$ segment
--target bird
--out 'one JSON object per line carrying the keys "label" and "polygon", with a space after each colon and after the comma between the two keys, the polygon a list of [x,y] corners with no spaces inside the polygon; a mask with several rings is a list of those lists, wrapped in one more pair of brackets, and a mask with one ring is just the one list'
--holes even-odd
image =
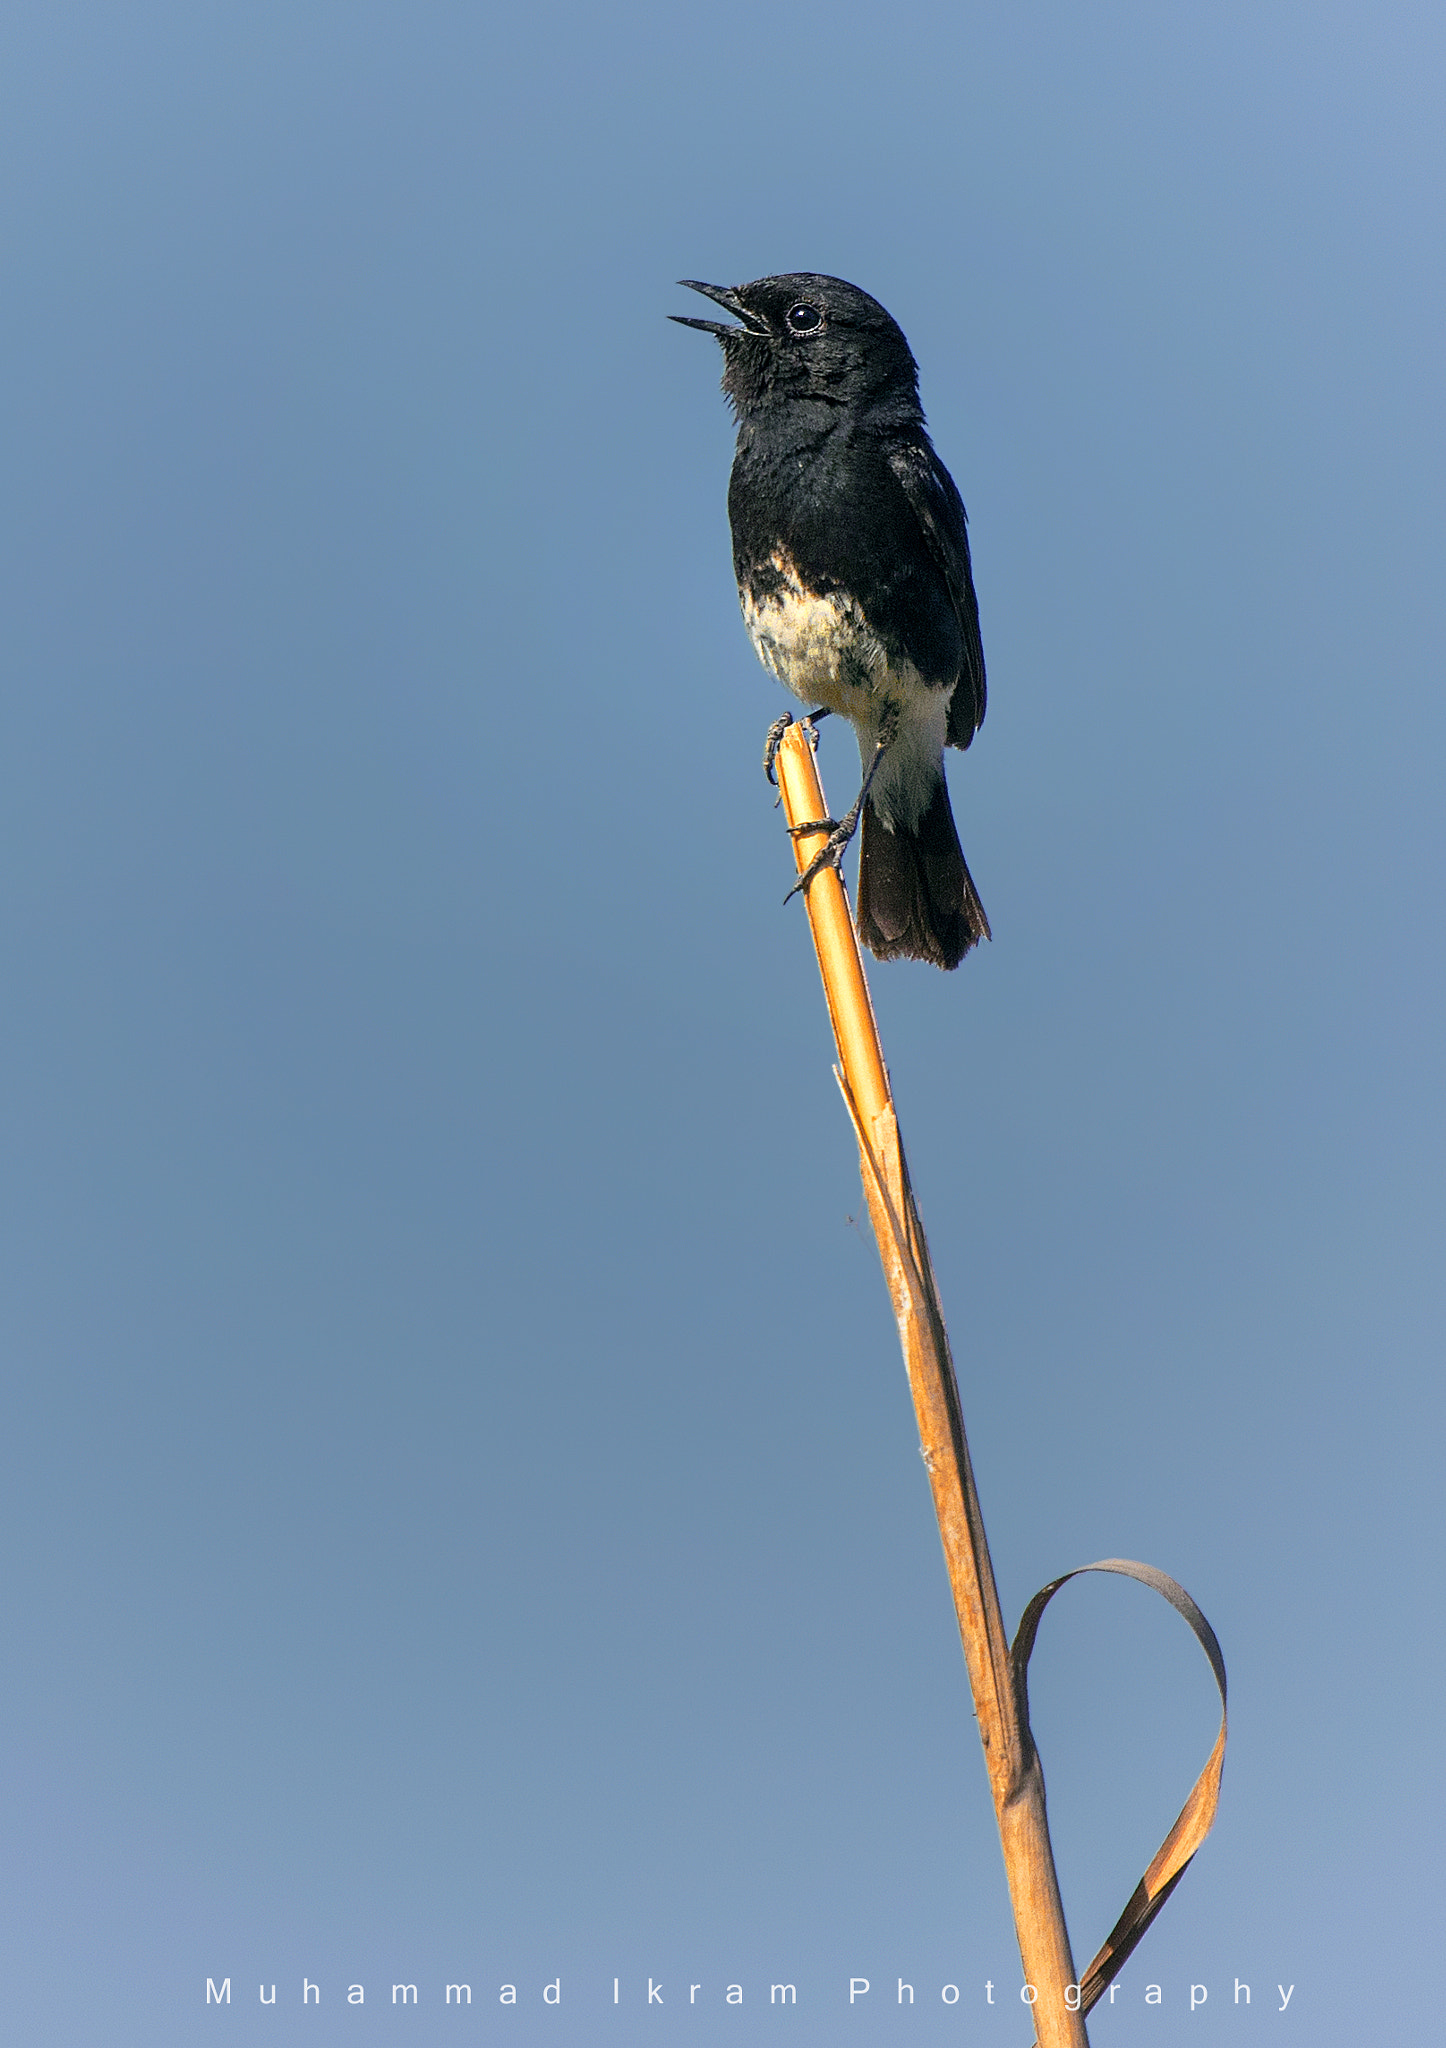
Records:
{"label": "bird", "polygon": [[[914,356],[900,327],[877,300],[842,278],[794,272],[728,287],[681,279],[739,324],[675,314],[669,318],[717,337],[724,359],[722,386],[738,425],[728,496],[734,567],[744,621],[759,659],[817,718],[836,713],[853,724],[864,777],[858,801],[842,821],[827,820],[829,840],[799,880],[803,888],[825,863],[839,866],[855,827],[860,828],[856,922],[860,938],[878,959],[915,958],[951,970],[991,928],[959,843],[944,770],[944,745],[967,749],[985,717],[986,679],[964,504],[926,429]],[[789,718],[774,726],[764,764],[771,777],[772,751]]]}

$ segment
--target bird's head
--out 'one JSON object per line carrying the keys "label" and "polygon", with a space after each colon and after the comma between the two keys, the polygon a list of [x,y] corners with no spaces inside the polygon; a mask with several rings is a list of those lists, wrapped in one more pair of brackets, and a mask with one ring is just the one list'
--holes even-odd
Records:
{"label": "bird's head", "polygon": [[718,337],[724,353],[723,389],[740,417],[791,399],[833,406],[897,400],[907,409],[917,407],[917,370],[905,336],[886,310],[865,292],[838,278],[808,272],[763,278],[738,287],[720,287],[689,279],[682,282],[736,317],[741,325],[676,315],[670,318]]}

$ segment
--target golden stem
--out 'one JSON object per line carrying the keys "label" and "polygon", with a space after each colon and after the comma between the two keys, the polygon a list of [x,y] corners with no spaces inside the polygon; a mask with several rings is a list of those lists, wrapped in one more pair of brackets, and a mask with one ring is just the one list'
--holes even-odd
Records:
{"label": "golden stem", "polygon": [[[1031,2015],[1039,2048],[1089,2048],[1083,2015],[1067,2004],[1066,1990],[1077,1985],[1049,1837],[1042,1770],[1033,1744],[1022,1731],[1014,1693],[1008,1648],[932,1265],[909,1180],[862,960],[841,877],[832,867],[823,869],[806,888],[806,906],[839,1056],[839,1081],[858,1138],[864,1189],[898,1326],[932,1491],[1000,1834],[1025,1982],[1038,1992]],[[774,764],[789,827],[827,816],[807,730],[797,722],[786,730]],[[824,832],[792,839],[800,873],[824,844]]]}

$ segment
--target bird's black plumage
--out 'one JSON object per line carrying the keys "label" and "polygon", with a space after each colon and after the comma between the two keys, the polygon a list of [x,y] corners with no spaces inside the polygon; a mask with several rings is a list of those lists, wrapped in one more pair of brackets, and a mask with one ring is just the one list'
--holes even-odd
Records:
{"label": "bird's black plumage", "polygon": [[860,934],[878,957],[919,957],[951,969],[990,928],[958,844],[944,776],[943,746],[968,747],[985,714],[985,672],[963,504],[926,431],[913,355],[899,326],[870,295],[839,279],[800,272],[729,288],[690,283],[737,318],[742,325],[672,316],[718,336],[725,356],[723,384],[739,425],[728,499],[739,600],[757,652],[764,664],[804,702],[848,717],[873,776],[863,805],[858,914]]}

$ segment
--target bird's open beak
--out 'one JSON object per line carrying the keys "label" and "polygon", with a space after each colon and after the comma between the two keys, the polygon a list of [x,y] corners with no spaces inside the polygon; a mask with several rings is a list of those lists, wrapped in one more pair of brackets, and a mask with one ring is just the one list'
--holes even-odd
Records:
{"label": "bird's open beak", "polygon": [[736,316],[744,324],[742,329],[728,324],[685,316],[667,316],[676,322],[723,337],[744,331],[761,336],[768,336],[768,325],[759,315],[749,310],[740,300],[736,289],[717,286],[693,280],[679,280],[684,287],[698,292]]}

